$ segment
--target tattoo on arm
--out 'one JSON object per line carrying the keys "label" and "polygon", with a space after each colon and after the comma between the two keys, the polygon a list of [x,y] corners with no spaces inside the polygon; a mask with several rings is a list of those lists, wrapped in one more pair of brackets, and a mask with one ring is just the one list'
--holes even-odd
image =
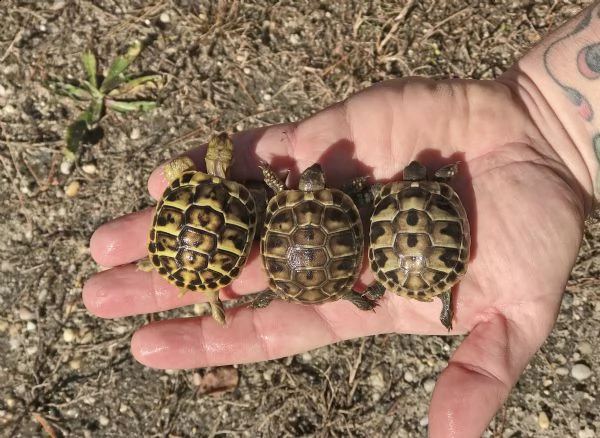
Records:
{"label": "tattoo on arm", "polygon": [[[591,145],[594,149],[598,163],[600,163],[600,114],[595,113],[600,107],[600,31],[600,3],[594,7],[590,8],[571,31],[554,42],[545,50],[543,60],[545,70],[556,84],[561,87],[568,99],[572,102],[581,118],[592,125],[595,132],[591,139]],[[600,192],[600,169],[596,176],[596,191]]]}

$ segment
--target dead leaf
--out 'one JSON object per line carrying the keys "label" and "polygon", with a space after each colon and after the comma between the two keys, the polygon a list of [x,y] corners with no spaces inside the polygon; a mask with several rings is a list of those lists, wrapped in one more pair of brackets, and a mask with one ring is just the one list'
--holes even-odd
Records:
{"label": "dead leaf", "polygon": [[239,382],[239,373],[237,369],[228,365],[227,367],[220,367],[212,369],[203,374],[195,373],[192,378],[193,383],[197,388],[197,394],[202,394],[214,396],[219,396],[232,391],[236,389]]}

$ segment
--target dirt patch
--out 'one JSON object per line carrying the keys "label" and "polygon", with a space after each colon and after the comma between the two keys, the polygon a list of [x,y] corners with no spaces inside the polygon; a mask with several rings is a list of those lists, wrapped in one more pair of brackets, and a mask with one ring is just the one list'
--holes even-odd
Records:
{"label": "dirt patch", "polygon": [[[190,308],[149,316],[108,321],[89,316],[81,302],[82,282],[98,269],[89,257],[88,242],[95,227],[112,218],[150,204],[145,181],[155,165],[221,129],[236,130],[299,119],[366,86],[391,77],[406,76],[494,78],[542,35],[579,11],[589,1],[483,2],[456,1],[388,2],[270,2],[148,2],[129,0],[32,2],[3,0],[0,4],[0,179],[0,270],[2,281],[0,287],[0,435],[14,437],[44,436],[43,422],[63,436],[203,436],[425,436],[428,402],[434,381],[461,339],[448,337],[378,336],[346,342],[285,359],[236,367],[239,381],[234,390],[207,395],[198,382],[212,381],[206,369],[168,372],[146,369],[132,360],[128,349],[131,333],[150,318],[194,314]],[[591,437],[600,430],[598,390],[600,311],[598,284],[600,243],[597,225],[590,228],[566,293],[555,330],[532,362],[484,436]],[[84,147],[75,167],[65,174],[60,172],[63,129],[82,110],[71,101],[56,96],[43,86],[44,77],[83,77],[78,58],[83,50],[91,47],[105,64],[135,38],[149,42],[134,69],[160,72],[168,78],[159,109],[144,116],[109,116],[102,122],[102,139]],[[569,374],[582,361],[597,374],[580,383]],[[80,184],[76,196],[68,197],[64,190],[75,180]],[[191,131],[196,132],[188,142],[171,143]],[[539,428],[543,414],[551,420],[549,430]]]}

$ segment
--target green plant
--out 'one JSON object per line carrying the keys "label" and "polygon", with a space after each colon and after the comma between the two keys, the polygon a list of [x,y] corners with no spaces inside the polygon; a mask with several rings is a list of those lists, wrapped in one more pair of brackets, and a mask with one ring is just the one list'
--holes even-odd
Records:
{"label": "green plant", "polygon": [[85,74],[85,80],[78,81],[74,84],[50,80],[49,87],[57,93],[79,101],[89,102],[87,109],[73,122],[66,128],[64,153],[67,160],[71,161],[75,159],[77,151],[85,136],[100,122],[106,111],[110,110],[125,114],[138,111],[144,112],[154,109],[157,105],[156,100],[142,100],[149,91],[157,91],[162,85],[162,76],[158,74],[132,75],[125,73],[129,66],[138,56],[143,48],[142,42],[136,41],[127,50],[123,55],[118,56],[114,59],[105,75],[101,76],[97,74],[97,57],[89,51],[85,51],[81,56],[81,60]]}

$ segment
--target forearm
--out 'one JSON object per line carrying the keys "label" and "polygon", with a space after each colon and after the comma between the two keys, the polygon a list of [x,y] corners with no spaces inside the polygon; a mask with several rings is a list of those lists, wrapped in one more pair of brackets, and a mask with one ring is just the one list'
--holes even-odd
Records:
{"label": "forearm", "polygon": [[[600,192],[600,174],[599,170],[600,154],[600,2],[595,2],[584,11],[557,30],[547,36],[515,65],[502,79],[513,81],[517,84],[517,92],[528,109],[544,138],[552,147],[568,167],[590,199],[593,193],[597,199]],[[591,206],[587,205],[585,210],[590,211]]]}

